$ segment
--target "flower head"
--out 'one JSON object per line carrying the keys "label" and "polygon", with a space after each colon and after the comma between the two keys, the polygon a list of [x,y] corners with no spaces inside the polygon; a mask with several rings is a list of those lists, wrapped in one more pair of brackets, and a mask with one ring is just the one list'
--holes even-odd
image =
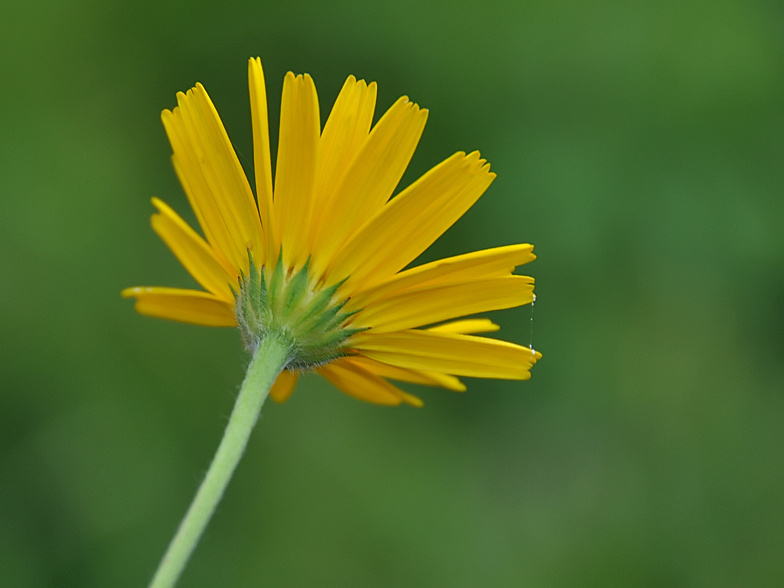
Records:
{"label": "flower head", "polygon": [[526,380],[540,354],[526,347],[477,335],[499,329],[485,318],[454,320],[465,316],[532,303],[534,278],[513,274],[515,268],[534,259],[531,244],[512,245],[466,254],[404,269],[471,207],[496,177],[478,152],[453,154],[392,198],[423,131],[428,112],[402,96],[372,127],[377,85],[348,77],[322,131],[315,85],[309,75],[286,74],[283,88],[278,152],[273,187],[264,78],[259,58],[249,61],[256,198],[209,96],[201,84],[178,96],[178,107],[163,112],[162,119],[174,152],[172,162],[205,236],[200,236],[165,203],[154,197],[153,228],[205,291],[156,287],[128,288],[122,295],[137,298],[136,311],[146,315],[210,326],[240,326],[246,345],[252,352],[264,337],[279,337],[290,349],[289,363],[269,393],[280,402],[290,395],[302,370],[315,370],[347,394],[373,403],[421,405],[421,401],[388,381],[392,380],[466,390],[458,376]]}

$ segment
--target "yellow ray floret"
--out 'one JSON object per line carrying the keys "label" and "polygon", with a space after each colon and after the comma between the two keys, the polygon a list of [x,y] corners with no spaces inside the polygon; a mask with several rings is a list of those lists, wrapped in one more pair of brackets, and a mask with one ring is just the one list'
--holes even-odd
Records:
{"label": "yellow ray floret", "polygon": [[296,76],[289,72],[284,80],[283,95],[281,107],[280,138],[276,171],[273,208],[276,243],[275,256],[283,243],[284,262],[291,267],[300,267],[307,258],[307,230],[311,214],[318,150],[318,140],[320,132],[319,112],[315,86],[309,75]]}
{"label": "yellow ray floret", "polygon": [[270,397],[277,402],[281,403],[286,401],[293,392],[297,383],[299,377],[298,373],[287,370],[283,370],[278,376],[275,381],[269,392]]}
{"label": "yellow ray floret", "polygon": [[533,246],[526,244],[521,244],[485,250],[436,261],[391,275],[373,286],[352,292],[347,308],[354,310],[367,307],[379,300],[404,293],[413,289],[457,284],[481,278],[487,278],[509,276],[517,266],[530,262],[536,257],[532,254]]}
{"label": "yellow ray floret", "polygon": [[226,267],[216,256],[214,252],[206,242],[187,225],[188,224],[167,205],[156,197],[151,200],[159,212],[151,217],[152,227],[191,275],[206,289],[217,297],[233,304],[234,297],[231,290],[232,286],[236,287],[236,279],[231,269]]}
{"label": "yellow ray floret", "polygon": [[431,332],[449,333],[464,334],[470,334],[491,332],[498,331],[500,327],[488,319],[465,319],[442,324],[428,329]]}
{"label": "yellow ray floret", "polygon": [[273,206],[273,192],[266,88],[260,58],[249,59],[249,88],[254,148],[254,165],[257,201],[261,225],[265,233],[265,245],[268,251],[275,251],[276,240],[273,234],[271,222]]}
{"label": "yellow ray floret", "polygon": [[366,307],[356,315],[355,324],[371,328],[374,333],[398,331],[435,323],[462,316],[515,307],[531,303],[533,299],[533,278],[526,276],[507,276],[499,278],[479,279],[468,282],[432,287],[427,286],[384,299]]}
{"label": "yellow ray floret", "polygon": [[235,268],[247,271],[248,263],[247,250],[251,250],[255,255],[262,256],[264,249],[260,222],[254,199],[246,178],[212,103],[200,84],[186,93],[178,93],[178,107],[171,112],[164,111],[163,120],[174,152],[181,181],[189,189],[192,207],[199,212],[200,219],[211,243],[222,251]]}
{"label": "yellow ray floret", "polygon": [[122,297],[133,297],[137,299],[135,310],[141,314],[154,317],[207,326],[237,326],[233,303],[227,302],[211,294],[192,290],[161,287],[132,287],[122,291]]}
{"label": "yellow ray floret", "polygon": [[319,373],[341,390],[349,395],[359,399],[378,404],[398,405],[404,402],[413,406],[422,407],[422,401],[418,398],[404,392],[381,377],[376,375],[360,366],[345,360],[339,360],[317,369]]}
{"label": "yellow ray floret", "polygon": [[379,362],[363,356],[351,356],[344,361],[360,366],[376,375],[389,379],[428,386],[440,387],[455,391],[465,391],[467,387],[457,378],[443,373],[424,370],[418,370],[403,368]]}
{"label": "yellow ray floret", "polygon": [[509,342],[468,335],[415,330],[410,330],[383,334],[363,333],[356,336],[353,342],[355,349],[361,354],[381,362],[407,368],[439,371],[456,375],[484,378],[518,379],[522,380],[530,378],[530,369],[542,355],[537,352]]}

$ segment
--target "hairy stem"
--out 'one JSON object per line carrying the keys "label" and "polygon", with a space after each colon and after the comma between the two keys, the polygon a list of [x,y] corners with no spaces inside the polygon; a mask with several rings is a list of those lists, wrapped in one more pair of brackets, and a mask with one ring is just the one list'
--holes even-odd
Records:
{"label": "hairy stem", "polygon": [[278,374],[289,362],[290,345],[271,335],[260,342],[250,363],[222,440],[207,473],[162,560],[151,583],[149,588],[169,588],[175,585],[219,503],[247,445],[250,434],[259,417],[261,408]]}

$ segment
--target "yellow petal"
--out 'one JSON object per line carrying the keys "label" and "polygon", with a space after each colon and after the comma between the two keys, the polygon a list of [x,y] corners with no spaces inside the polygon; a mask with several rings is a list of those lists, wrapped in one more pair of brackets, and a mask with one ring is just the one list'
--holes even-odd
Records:
{"label": "yellow petal", "polygon": [[236,326],[236,320],[233,303],[226,302],[209,293],[193,290],[159,287],[132,287],[122,291],[122,296],[127,298],[132,297],[137,299],[135,306],[136,311],[144,315],[194,324],[209,326]]}
{"label": "yellow petal", "polygon": [[[317,162],[320,127],[319,110],[315,86],[309,74],[297,76],[290,72],[285,77],[282,97],[278,155],[276,167],[274,205],[274,216],[275,236],[280,239],[278,247],[282,244],[284,259],[288,267],[300,266],[307,260],[309,239],[307,233],[312,206],[312,198]],[[277,250],[270,254],[278,255]]]}
{"label": "yellow petal", "polygon": [[464,282],[482,278],[499,277],[511,274],[515,267],[531,261],[536,257],[532,254],[533,246],[528,244],[520,244],[484,250],[435,261],[399,273],[375,285],[357,292],[348,285],[340,290],[351,297],[345,310],[355,310],[368,306],[376,301],[417,288],[428,286],[432,287]]}
{"label": "yellow petal", "polygon": [[203,151],[204,157],[201,162],[205,178],[211,186],[221,213],[228,218],[227,225],[236,225],[238,234],[234,241],[239,241],[243,263],[242,268],[248,268],[247,254],[249,249],[257,259],[263,259],[265,250],[262,230],[255,201],[244,171],[234,150],[224,127],[212,102],[202,84],[199,83],[188,93],[191,97],[189,108]]}
{"label": "yellow petal", "polygon": [[377,404],[388,405],[399,405],[402,401],[415,406],[423,406],[420,399],[404,392],[382,378],[358,366],[342,360],[338,360],[317,369],[318,372],[340,390],[348,395],[361,400]]}
{"label": "yellow petal", "polygon": [[348,283],[354,289],[389,278],[408,264],[428,247],[473,205],[494,179],[495,174],[489,172],[489,167],[475,152],[467,156],[462,153],[457,153],[432,169],[392,200],[354,235],[336,257],[330,269],[330,275],[334,281],[350,276]]}
{"label": "yellow petal", "polygon": [[375,333],[380,333],[408,329],[467,315],[515,307],[533,302],[533,278],[526,276],[511,275],[506,277],[475,280],[470,282],[433,287],[425,287],[389,297],[369,305],[357,314],[351,324],[369,328]]}
{"label": "yellow petal", "polygon": [[406,368],[439,371],[460,376],[524,380],[530,378],[530,368],[542,355],[528,348],[504,341],[465,335],[416,330],[373,335],[372,331],[354,335],[352,346],[363,355],[384,363]]}
{"label": "yellow petal", "polygon": [[469,334],[491,332],[498,331],[500,327],[488,319],[468,319],[455,321],[442,324],[428,329],[430,332],[464,334]]}
{"label": "yellow petal", "polygon": [[283,370],[276,379],[269,392],[270,397],[275,401],[279,403],[283,403],[290,397],[294,390],[299,377],[298,373],[287,370]]}
{"label": "yellow petal", "polygon": [[239,271],[239,267],[232,254],[236,246],[232,235],[220,213],[216,202],[205,181],[197,158],[185,133],[181,110],[175,107],[174,111],[165,110],[162,114],[162,120],[174,152],[171,161],[180,182],[207,240],[235,271]]}
{"label": "yellow petal", "polygon": [[[265,245],[269,251],[273,251],[277,255],[275,248],[274,228],[271,224],[272,220],[273,196],[268,117],[265,81],[261,61],[258,57],[249,59],[249,82],[253,138],[254,166],[258,207],[260,217],[266,240]],[[262,258],[261,263],[267,263]]]}
{"label": "yellow petal", "polygon": [[257,258],[264,253],[262,231],[254,199],[243,170],[232,147],[227,134],[209,97],[200,83],[186,93],[178,93],[178,107],[171,113],[164,112],[164,122],[182,173],[208,225],[223,226],[225,243],[220,244],[222,252],[236,269],[247,271],[249,248]]}
{"label": "yellow petal", "polygon": [[427,116],[427,111],[410,102],[406,97],[402,97],[386,112],[372,130],[349,166],[341,181],[324,205],[324,213],[316,231],[313,248],[315,275],[320,276],[325,270],[338,249],[364,222],[376,214],[390,197],[407,167],[423,131]]}
{"label": "yellow petal", "polygon": [[368,136],[374,111],[376,95],[376,83],[367,84],[363,81],[357,81],[353,76],[349,76],[336,100],[319,141],[319,161],[314,194],[311,222],[312,228],[308,232],[315,232],[322,220],[326,204],[330,201],[339,185],[341,179],[345,174],[348,166]]}
{"label": "yellow petal", "polygon": [[237,277],[231,274],[213,254],[212,248],[175,212],[165,203],[157,198],[153,198],[152,202],[160,212],[152,216],[151,221],[153,228],[187,270],[204,288],[225,301],[232,302],[234,298],[230,286],[237,287]]}
{"label": "yellow petal", "polygon": [[466,387],[460,380],[453,376],[446,374],[421,370],[415,370],[403,368],[382,363],[363,356],[352,356],[343,361],[357,365],[378,376],[404,382],[424,385],[441,387],[455,391],[465,391]]}

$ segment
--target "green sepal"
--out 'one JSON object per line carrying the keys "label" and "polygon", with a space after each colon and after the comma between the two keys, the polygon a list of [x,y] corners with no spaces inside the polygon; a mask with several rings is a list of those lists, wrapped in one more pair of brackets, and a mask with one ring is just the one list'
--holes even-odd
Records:
{"label": "green sepal", "polygon": [[[308,305],[307,309],[300,318],[300,322],[304,324],[306,321],[319,316],[334,304],[332,302],[334,296],[339,288],[346,280],[344,280],[328,287],[323,288],[314,294]],[[333,305],[342,308],[346,301],[341,301]]]}
{"label": "green sepal", "polygon": [[282,262],[282,246],[279,256],[279,260],[272,274],[269,278],[268,291],[268,306],[273,316],[281,316],[281,300],[283,297],[283,291],[286,285],[285,281],[284,270]]}
{"label": "green sepal", "polygon": [[324,325],[324,329],[331,329],[335,328],[339,325],[345,324],[348,319],[352,316],[360,312],[363,309],[359,309],[354,311],[337,313],[329,322]]}
{"label": "green sepal", "polygon": [[287,314],[296,311],[298,305],[306,295],[308,282],[308,272],[310,259],[308,259],[302,268],[290,278],[286,286],[284,306],[284,309]]}

